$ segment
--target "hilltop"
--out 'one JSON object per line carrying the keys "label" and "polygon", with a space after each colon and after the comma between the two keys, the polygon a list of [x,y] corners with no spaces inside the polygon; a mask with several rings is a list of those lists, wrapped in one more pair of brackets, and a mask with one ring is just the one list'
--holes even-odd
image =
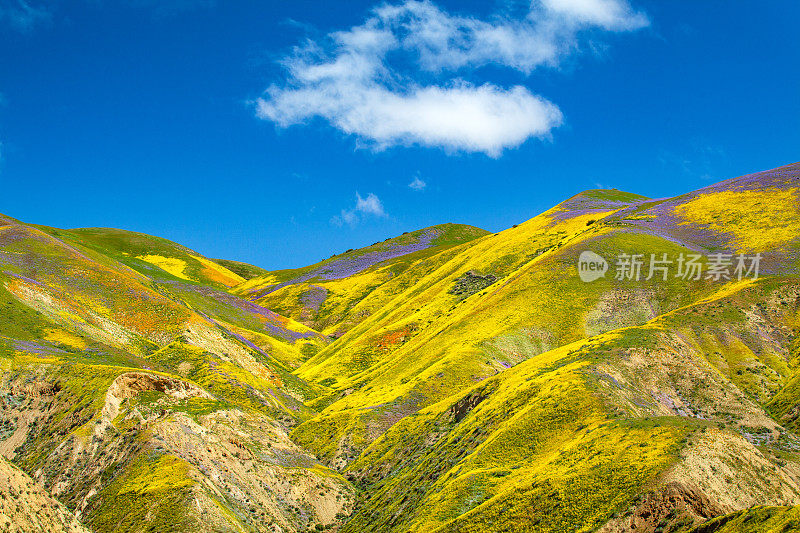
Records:
{"label": "hilltop", "polygon": [[[675,197],[655,199],[615,190],[586,190],[521,224],[495,234],[455,223],[425,228],[296,269],[271,271],[230,260],[211,259],[165,239],[114,229],[60,229],[31,225],[0,215],[0,456],[0,466],[15,480],[0,488],[4,502],[27,490],[36,502],[0,512],[54,531],[311,531],[637,531],[654,532],[791,531],[800,527],[800,162],[776,169],[732,179]],[[704,275],[713,271],[717,254],[730,254],[728,277],[676,275],[679,257],[697,256]],[[608,261],[606,276],[585,283],[578,274],[578,257],[587,250]],[[619,276],[619,257],[642,257],[642,276]],[[733,272],[738,255],[760,258],[758,275]],[[670,275],[647,275],[651,257],[672,259]]]}
{"label": "hilltop", "polygon": [[457,224],[442,224],[407,233],[364,248],[347,251],[315,264],[303,268],[270,272],[251,279],[235,288],[233,292],[333,336],[338,337],[362,321],[371,312],[362,308],[359,313],[351,312],[355,306],[388,281],[400,275],[416,262],[488,234],[489,232],[472,226]]}

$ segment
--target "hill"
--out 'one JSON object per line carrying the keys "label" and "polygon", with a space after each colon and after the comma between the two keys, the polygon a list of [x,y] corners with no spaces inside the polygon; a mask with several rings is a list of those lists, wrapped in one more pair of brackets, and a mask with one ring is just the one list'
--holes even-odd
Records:
{"label": "hill", "polygon": [[[420,274],[386,306],[296,370],[303,379],[332,386],[335,390],[311,403],[321,414],[294,430],[294,439],[362,483],[361,511],[344,529],[356,531],[368,523],[377,530],[480,530],[488,527],[551,530],[570,524],[577,529],[613,528],[611,520],[660,484],[667,488],[666,472],[679,468],[689,445],[704,429],[691,425],[701,420],[754,455],[752,470],[774,469],[774,504],[797,504],[797,479],[776,469],[797,446],[789,427],[777,427],[769,415],[783,387],[793,388],[797,325],[798,169],[796,165],[734,180],[674,199],[649,200],[612,191],[583,193],[520,226],[472,241],[455,256],[439,255],[420,267]],[[584,249],[611,258],[624,254],[708,255],[721,250],[763,253],[762,276],[758,283],[675,279],[621,283],[608,277],[591,283],[580,282],[575,266]],[[583,477],[586,469],[641,476],[619,480],[632,490],[628,498],[612,478],[592,485],[598,499],[586,500],[586,491],[567,497],[560,491],[575,485],[557,461],[548,468],[530,440],[541,433],[539,418],[548,419],[548,454],[563,455],[569,449],[585,450],[587,427],[604,428],[603,439],[622,439],[625,448],[604,450],[610,462],[568,463]],[[476,415],[474,424],[444,425],[452,413],[487,396],[482,387],[547,361],[548,377],[537,383],[530,375],[507,389],[493,410]],[[689,485],[699,501],[710,500],[714,509],[671,520],[701,521],[709,515],[760,502],[763,490],[753,480],[742,484],[754,493],[716,500],[694,479]],[[708,412],[691,414],[701,400],[694,398],[721,375],[720,394],[702,401],[716,405]],[[492,475],[514,464],[537,465],[542,493],[532,490],[530,470]],[[538,503],[557,506],[541,513],[551,522],[529,522],[511,511],[516,508],[526,515]],[[469,275],[485,281],[466,294],[454,290]],[[612,355],[605,363],[597,346],[605,334]],[[529,405],[537,397],[543,407],[516,410],[500,405]],[[643,442],[624,441],[641,423]],[[672,360],[677,351],[693,362],[688,368]],[[499,442],[494,461],[485,462],[492,442]],[[641,449],[624,461],[623,449],[641,445]],[[658,423],[662,430],[651,429],[653,417],[671,417]],[[760,464],[763,445],[769,448],[770,460]],[[744,397],[735,409],[722,399]],[[505,495],[528,493],[531,499],[514,500]],[[553,361],[564,346],[579,347]],[[659,458],[638,460],[652,448]],[[663,443],[652,438],[654,431],[666,432]],[[496,524],[501,512],[517,518]],[[783,407],[798,405],[793,391]],[[506,437],[513,419],[518,437]],[[560,365],[580,367],[563,376]],[[619,395],[608,396],[608,387],[620,389]],[[562,389],[551,398],[541,391]],[[668,327],[649,325],[675,319]],[[606,364],[629,369],[609,371]],[[691,368],[694,379],[682,381]],[[664,505],[664,520],[673,508]],[[584,512],[574,507],[585,500]],[[480,427],[492,419],[496,426]]]}
{"label": "hill", "polygon": [[338,337],[361,321],[386,301],[381,298],[371,310],[361,307],[358,312],[352,311],[358,304],[388,281],[398,276],[419,261],[488,234],[487,231],[471,226],[456,224],[442,224],[407,233],[357,250],[350,250],[313,265],[298,269],[277,271],[251,279],[235,288],[233,292],[334,337]]}
{"label": "hill", "polygon": [[[4,217],[0,221],[0,304],[3,310],[0,332],[2,431],[0,451],[95,531],[177,528],[188,531],[240,531],[257,521],[277,524],[290,532],[306,526],[298,516],[314,524],[331,522],[350,500],[350,487],[338,476],[289,441],[287,431],[313,414],[302,402],[315,396],[317,388],[295,377],[280,360],[295,358],[305,344],[325,341],[320,335],[295,322],[222,290],[232,278],[214,278],[220,271],[206,260],[159,239],[108,230],[59,230],[38,228]],[[172,272],[153,263],[153,255],[185,262],[187,267]],[[281,486],[295,485],[294,496],[285,494]]]}
{"label": "hill", "polygon": [[[452,223],[419,230],[294,270],[268,271],[233,261],[213,260],[164,239],[118,230],[45,228],[0,216],[0,451],[18,486],[36,494],[36,503],[10,512],[81,531],[309,531],[504,531],[699,532],[800,530],[800,162],[727,181],[672,198],[653,199],[616,190],[588,190],[519,225],[495,234]],[[587,253],[596,268],[589,279],[579,265]]]}

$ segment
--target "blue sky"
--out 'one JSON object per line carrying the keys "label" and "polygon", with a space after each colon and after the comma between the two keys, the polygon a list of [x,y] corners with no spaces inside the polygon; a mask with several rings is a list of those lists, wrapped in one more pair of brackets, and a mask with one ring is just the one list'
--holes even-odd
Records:
{"label": "blue sky", "polygon": [[587,0],[389,2],[154,0],[0,0],[0,212],[28,222],[63,227],[116,226],[170,238],[210,256],[247,261],[270,269],[299,266],[406,231],[442,222],[462,222],[497,231],[532,217],[573,194],[589,188],[612,187],[655,197],[679,194],[723,179],[800,160],[800,36],[795,27],[800,11],[798,2]]}

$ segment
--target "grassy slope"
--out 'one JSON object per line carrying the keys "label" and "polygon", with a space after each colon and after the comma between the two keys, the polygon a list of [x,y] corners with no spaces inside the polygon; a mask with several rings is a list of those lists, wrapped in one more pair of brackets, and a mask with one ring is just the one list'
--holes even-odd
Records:
{"label": "grassy slope", "polygon": [[213,259],[214,262],[234,272],[240,276],[245,280],[249,280],[258,277],[268,276],[270,272],[265,269],[246,263],[224,259]]}
{"label": "grassy slope", "polygon": [[[758,330],[737,331],[737,324],[754,320],[752,313],[776,299],[795,307],[796,233],[774,233],[775,216],[787,227],[798,225],[796,177],[798,165],[731,182],[673,200],[652,201],[590,191],[519,227],[463,245],[452,254],[444,253],[427,259],[390,282],[404,289],[365,321],[299,368],[299,376],[335,387],[334,393],[315,402],[322,415],[300,426],[292,436],[342,469],[353,463],[369,471],[384,472],[383,460],[365,461],[364,450],[395,424],[403,440],[427,445],[436,432],[429,427],[418,433],[408,430],[407,421],[486,378],[539,353],[603,331],[640,324],[666,312],[665,322],[679,315],[684,323],[668,325],[691,340],[693,357],[701,357],[713,366],[698,377],[696,384],[722,373],[725,377],[721,388],[755,410],[746,416],[744,406],[717,419],[720,425],[738,423],[737,430],[758,442],[746,425],[754,422],[753,431],[769,431],[776,440],[786,431],[770,426],[762,409],[791,379],[796,369],[790,355],[777,349],[797,334],[794,314],[760,318],[778,330],[768,346],[760,343]],[[712,297],[720,285],[702,282],[639,283],[634,290],[615,291],[615,285],[601,280],[589,285],[577,281],[574,270],[577,254],[588,248],[611,258],[621,251],[643,253],[711,252],[721,249],[749,251],[756,236],[768,273],[792,275],[789,279],[775,278],[769,290],[758,287],[760,294],[741,311],[728,301],[704,304],[702,312],[690,304]],[[391,530],[409,526],[399,518],[382,520],[376,516],[398,511],[398,502],[406,506],[411,495],[393,493],[391,498],[370,502],[353,527],[374,521]],[[499,277],[499,282],[464,300],[448,292],[456,278],[469,269]],[[700,316],[710,323],[720,322],[726,326],[716,333],[698,332]],[[730,205],[748,209],[746,226],[730,216]],[[421,478],[398,477],[390,482],[412,491]],[[693,424],[674,408],[670,425]],[[417,464],[419,476],[439,476],[429,466]],[[788,388],[786,405],[795,405],[797,396]],[[722,293],[736,294],[745,286],[730,285]],[[689,315],[667,313],[681,308],[693,310]],[[470,498],[462,493],[453,500],[461,505]],[[668,350],[677,350],[678,339],[669,339]],[[721,219],[726,223],[724,232],[713,221]],[[453,441],[442,452],[452,453]],[[414,516],[406,507],[401,516]],[[612,512],[607,505],[605,519]],[[368,305],[368,297],[358,305]]]}
{"label": "grassy slope", "polygon": [[[409,531],[424,530],[465,531],[499,530],[592,531],[616,515],[622,520],[631,520],[640,494],[659,489],[658,482],[672,466],[691,459],[680,455],[711,431],[714,439],[735,442],[766,460],[750,470],[740,455],[721,463],[732,472],[725,491],[736,492],[741,485],[756,494],[756,500],[792,501],[800,497],[800,488],[793,481],[792,469],[780,470],[787,460],[796,462],[799,441],[769,418],[758,403],[765,391],[778,390],[793,370],[786,366],[787,353],[773,353],[781,330],[768,331],[747,321],[750,305],[798,288],[780,281],[745,287],[736,293],[678,310],[639,327],[620,329],[544,353],[399,421],[372,445],[347,469],[363,486],[364,502],[346,530],[357,531],[368,523],[373,530]],[[746,360],[750,378],[741,376],[733,362],[710,359],[708,355],[729,352],[734,339],[744,353],[737,354],[736,361]],[[798,325],[797,310],[776,306],[764,311],[777,324]],[[667,479],[711,491],[693,471]],[[654,521],[677,525],[694,517],[665,512]],[[754,375],[759,379],[756,388],[740,386]],[[742,435],[759,444],[767,434],[771,440],[756,449]]]}
{"label": "grassy slope", "polygon": [[417,263],[448,249],[487,234],[487,232],[471,226],[452,224],[444,224],[408,233],[358,250],[352,250],[332,257],[322,262],[299,269],[277,271],[265,276],[248,280],[234,291],[284,315],[303,322],[327,334],[339,336],[366,317],[368,311],[361,307],[358,312],[354,311],[355,306],[373,292]]}
{"label": "grassy slope", "polygon": [[[160,278],[152,279],[116,260],[117,249],[102,255],[96,247],[86,247],[76,242],[64,241],[30,226],[16,224],[3,227],[1,236],[8,243],[4,248],[9,262],[1,275],[4,289],[10,293],[9,306],[30,306],[55,326],[52,335],[58,337],[61,330],[83,338],[80,342],[101,352],[106,345],[130,354],[146,357],[179,337],[191,336],[193,343],[218,356],[229,357],[229,352],[239,355],[242,360],[253,360],[297,386],[300,382],[289,373],[279,361],[224,327],[223,323],[230,323],[244,331],[252,330],[283,341],[285,351],[294,350],[297,338],[317,336],[305,327],[228,295],[229,300],[220,301],[188,289],[180,290],[184,285],[167,284]],[[16,329],[26,329],[28,321],[10,326]],[[35,338],[48,337],[39,330]],[[214,295],[214,288],[202,288]]]}
{"label": "grassy slope", "polygon": [[[285,440],[285,429],[308,417],[310,412],[301,399],[314,396],[316,389],[291,374],[275,355],[279,349],[299,353],[298,339],[320,337],[306,327],[221,291],[225,284],[197,272],[198,284],[126,259],[125,240],[111,239],[114,244],[106,254],[99,242],[73,238],[61,240],[57,230],[44,231],[4,217],[0,219],[1,246],[0,301],[4,320],[0,321],[0,365],[3,369],[3,451],[73,509],[86,508],[86,523],[98,531],[139,529],[143,521],[158,529],[226,530],[257,529],[249,508],[257,503],[266,526],[272,521],[294,529],[297,520],[289,506],[306,516],[334,519],[307,503],[271,501],[268,495],[241,499],[249,482],[295,478],[310,483],[333,484],[330,493],[342,501],[325,505],[333,510],[346,502],[346,484]],[[252,465],[224,483],[210,475],[216,462],[199,470],[203,458],[187,452],[200,444],[167,446],[168,439],[154,433],[191,424],[185,417],[230,417],[227,413],[238,413],[262,427],[272,427],[267,435],[237,424],[237,437],[221,437],[220,430],[203,429],[217,444],[210,449],[251,438],[261,446],[271,441],[286,452],[272,459],[261,454],[254,456]],[[120,411],[118,420],[109,420],[109,386],[139,370],[212,393],[212,402],[166,397],[157,388],[148,393],[148,378],[139,378],[131,398],[141,398]],[[141,464],[167,465],[170,473],[186,470],[177,485],[160,490],[141,489],[130,492],[126,478],[137,479]],[[135,510],[147,510],[134,521],[119,525],[114,517],[136,517]],[[147,250],[165,257],[171,252],[145,244]],[[247,336],[258,337],[265,350],[246,340]],[[144,409],[154,413],[143,421],[139,417]],[[202,518],[193,511],[196,507],[209,516]],[[234,472],[238,464],[230,464],[224,472]],[[182,274],[194,275],[188,267]]]}
{"label": "grassy slope", "polygon": [[131,267],[151,278],[181,279],[218,287],[230,287],[243,282],[244,278],[232,271],[192,250],[166,239],[129,231],[109,228],[82,228],[69,230],[41,227],[39,228],[62,240],[88,247]]}
{"label": "grassy slope", "polygon": [[[639,302],[615,302],[613,293],[606,310],[600,299],[614,287],[609,280],[586,286],[574,275],[574,260],[581,248],[596,242],[598,251],[639,248],[656,250],[665,245],[675,251],[675,246],[647,235],[640,239],[597,222],[587,226],[588,222],[614,212],[605,206],[603,211],[594,211],[558,221],[559,207],[516,228],[468,244],[455,255],[444,253],[418,266],[426,274],[361,325],[303,365],[297,373],[306,379],[324,381],[340,390],[357,389],[326,408],[321,417],[296,432],[299,439],[306,428],[313,435],[318,424],[326,427],[333,440],[314,439],[320,453],[334,455],[342,435],[368,442],[371,438],[358,429],[372,414],[375,405],[378,418],[395,416],[384,411],[407,412],[435,402],[472,383],[490,376],[529,357],[596,332],[643,322],[653,316],[653,310],[672,308],[687,303],[685,282],[641,284]],[[495,284],[465,299],[449,292],[456,278],[470,270],[492,274],[500,278]],[[598,309],[595,319],[586,319],[587,310]],[[704,291],[703,283],[691,290]],[[338,423],[329,424],[328,414]],[[402,276],[392,283],[403,284]]]}
{"label": "grassy slope", "polygon": [[741,511],[720,517],[694,529],[691,533],[783,533],[800,530],[800,506],[790,507],[773,507],[760,506]]}
{"label": "grassy slope", "polygon": [[52,228],[39,228],[64,243],[91,255],[92,259],[117,270],[128,270],[141,275],[136,277],[148,287],[171,300],[219,323],[224,327],[242,336],[284,365],[293,366],[303,357],[301,349],[307,343],[297,341],[304,340],[316,349],[325,344],[326,339],[299,323],[229,294],[227,289],[244,281],[239,275],[185,247],[164,239],[127,231],[102,228],[63,230]]}

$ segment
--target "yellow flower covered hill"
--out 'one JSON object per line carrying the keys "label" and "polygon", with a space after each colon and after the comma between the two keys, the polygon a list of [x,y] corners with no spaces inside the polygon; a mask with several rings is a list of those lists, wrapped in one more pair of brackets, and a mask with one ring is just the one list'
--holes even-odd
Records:
{"label": "yellow flower covered hill", "polygon": [[[763,532],[800,530],[800,239],[800,163],[726,181],[674,198],[651,199],[615,190],[590,190],[577,195],[526,222],[495,234],[457,223],[433,226],[294,270],[270,271],[233,261],[210,259],[170,241],[118,229],[48,229],[0,216],[0,460],[9,480],[0,486],[0,524],[38,524],[53,531],[458,532],[509,531],[573,532]],[[19,494],[33,495],[23,506]]]}

